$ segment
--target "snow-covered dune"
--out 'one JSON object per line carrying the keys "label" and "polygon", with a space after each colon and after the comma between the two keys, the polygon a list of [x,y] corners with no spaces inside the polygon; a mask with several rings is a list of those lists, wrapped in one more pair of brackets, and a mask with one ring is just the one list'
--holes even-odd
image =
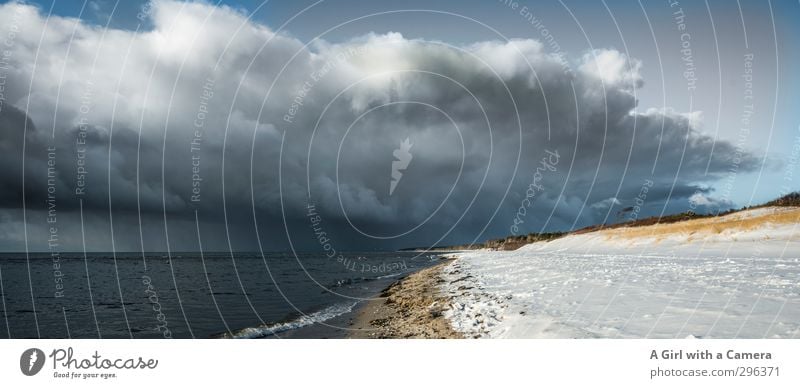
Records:
{"label": "snow-covered dune", "polygon": [[530,244],[512,252],[476,251],[459,254],[459,259],[445,269],[444,291],[452,298],[451,308],[445,312],[455,329],[469,336],[524,338],[585,338],[589,337],[656,338],[714,337],[721,338],[800,338],[800,208],[761,208],[718,217],[645,227],[612,229],[568,236],[554,241]]}

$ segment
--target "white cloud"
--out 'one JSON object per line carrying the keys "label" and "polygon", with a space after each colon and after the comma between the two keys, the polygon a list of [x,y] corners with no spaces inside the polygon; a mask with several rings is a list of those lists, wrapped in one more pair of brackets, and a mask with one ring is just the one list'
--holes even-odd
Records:
{"label": "white cloud", "polygon": [[616,50],[602,49],[598,49],[585,54],[579,67],[580,71],[599,79],[611,87],[619,87],[626,90],[631,90],[641,87],[643,83],[643,79],[641,73],[642,64],[639,60],[629,58],[627,55]]}
{"label": "white cloud", "polygon": [[596,202],[591,205],[592,208],[597,209],[607,209],[615,205],[619,205],[622,203],[615,197],[612,197]]}
{"label": "white cloud", "polygon": [[714,210],[720,210],[718,209],[726,210],[734,207],[733,202],[727,199],[723,198],[716,198],[712,197],[705,193],[697,192],[689,197],[689,203],[694,207],[699,207],[714,208]]}

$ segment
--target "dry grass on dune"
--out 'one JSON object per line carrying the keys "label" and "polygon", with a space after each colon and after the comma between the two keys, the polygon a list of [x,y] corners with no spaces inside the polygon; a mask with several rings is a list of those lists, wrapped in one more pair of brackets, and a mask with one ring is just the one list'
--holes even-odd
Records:
{"label": "dry grass on dune", "polygon": [[728,230],[747,231],[756,229],[769,224],[775,225],[800,223],[800,208],[784,208],[772,208],[768,211],[753,214],[747,211],[734,213],[723,217],[714,217],[697,219],[668,224],[657,224],[648,226],[631,228],[608,229],[602,232],[609,237],[635,238],[640,237],[657,237],[675,234],[718,234]]}

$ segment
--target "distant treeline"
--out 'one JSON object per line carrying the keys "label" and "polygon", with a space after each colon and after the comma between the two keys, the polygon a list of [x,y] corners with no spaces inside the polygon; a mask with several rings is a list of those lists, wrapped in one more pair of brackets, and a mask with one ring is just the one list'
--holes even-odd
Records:
{"label": "distant treeline", "polygon": [[800,192],[794,192],[760,206],[761,207],[777,206],[794,207],[800,207]]}
{"label": "distant treeline", "polygon": [[486,249],[499,250],[514,250],[520,247],[531,243],[543,241],[551,241],[566,235],[570,233],[567,232],[550,232],[546,233],[531,233],[526,235],[514,236],[510,236],[503,238],[489,240],[483,243],[468,245],[463,245],[447,247],[448,250]]}

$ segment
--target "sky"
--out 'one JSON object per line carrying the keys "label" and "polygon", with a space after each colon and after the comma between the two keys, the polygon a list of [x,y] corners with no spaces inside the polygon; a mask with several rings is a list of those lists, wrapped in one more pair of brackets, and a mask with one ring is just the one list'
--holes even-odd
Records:
{"label": "sky", "polygon": [[89,251],[373,250],[469,243],[514,234],[571,230],[585,226],[686,211],[715,212],[761,203],[800,188],[795,178],[800,142],[800,120],[794,108],[798,90],[798,2],[786,1],[520,1],[265,1],[53,1],[4,2],[0,7],[0,74],[3,84],[0,109],[0,251]]}

